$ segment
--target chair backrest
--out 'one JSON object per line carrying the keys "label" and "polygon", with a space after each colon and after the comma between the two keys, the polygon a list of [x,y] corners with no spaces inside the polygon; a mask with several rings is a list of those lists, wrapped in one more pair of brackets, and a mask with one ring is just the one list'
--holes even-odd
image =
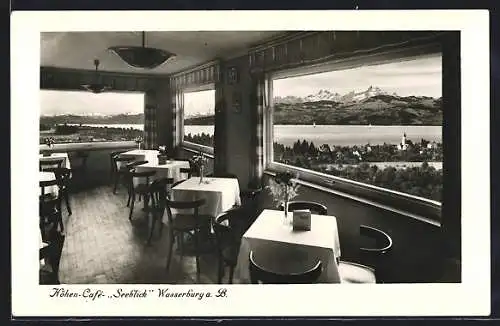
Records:
{"label": "chair backrest", "polygon": [[146,160],[137,160],[139,161],[134,161],[130,163],[129,163],[126,165],[128,169],[131,169],[141,165],[147,164],[149,162]]}
{"label": "chair backrest", "polygon": [[115,171],[118,171],[119,167],[119,164],[124,164],[124,165],[128,163],[133,162],[135,159],[132,157],[124,156],[126,157],[116,156],[114,157],[113,158],[113,162],[115,166]]}
{"label": "chair backrest", "polygon": [[223,249],[228,246],[239,246],[239,244],[243,235],[243,230],[241,222],[243,217],[244,211],[241,207],[237,207],[226,211],[217,216],[213,225],[213,228],[215,233],[217,248],[219,256],[222,256]]}
{"label": "chair backrest", "polygon": [[167,213],[169,222],[171,225],[173,222],[173,215],[171,209],[191,209],[193,210],[193,214],[192,214],[195,218],[196,221],[198,221],[199,209],[202,206],[206,203],[206,199],[204,198],[192,201],[180,201],[170,200],[168,197],[166,200]]}
{"label": "chair backrest", "polygon": [[193,174],[193,170],[190,166],[190,168],[180,168],[180,173],[183,174],[187,174],[189,179],[190,178],[191,178]]}
{"label": "chair backrest", "polygon": [[382,282],[388,278],[390,267],[390,263],[388,260],[393,248],[393,242],[391,237],[385,232],[376,228],[364,225],[360,225],[360,234],[362,238],[370,239],[375,244],[371,248],[363,245],[359,248],[360,252],[360,259],[363,264],[373,267],[375,270],[376,276],[378,281]]}
{"label": "chair backrest", "polygon": [[[323,215],[327,215],[327,207],[319,203],[310,201],[290,201],[288,204],[288,209],[291,213],[295,210],[299,210],[308,209],[310,210],[312,214]],[[284,204],[280,205],[280,210],[284,211]]]}
{"label": "chair backrest", "polygon": [[249,256],[249,271],[252,284],[308,284],[315,283],[321,274],[323,269],[322,263],[319,259],[314,266],[303,271],[304,272],[289,274],[281,274],[269,270],[257,263],[252,250]]}
{"label": "chair backrest", "polygon": [[53,168],[58,167],[56,168],[62,167],[63,161],[64,163],[64,158],[53,158],[55,159],[45,160],[40,160],[39,163],[39,169],[40,171],[44,171],[49,168]]}
{"label": "chair backrest", "polygon": [[[46,195],[45,188],[55,186],[60,186],[59,180],[55,179],[51,180],[45,181],[39,181],[39,185],[41,193],[41,197],[43,197]],[[60,197],[59,195],[58,197]]]}
{"label": "chair backrest", "polygon": [[166,200],[169,196],[170,189],[168,189],[168,186],[173,184],[174,180],[173,178],[162,178],[155,180],[151,183],[150,188],[150,193],[152,202],[152,206],[156,208],[166,208]]}
{"label": "chair backrest", "polygon": [[126,152],[122,150],[123,151],[115,151],[110,153],[110,160],[111,168],[112,172],[116,172],[117,168],[117,166],[115,162],[115,160],[120,154]]}
{"label": "chair backrest", "polygon": [[144,171],[138,172],[134,170],[131,170],[129,173],[130,182],[131,180],[132,182],[133,178],[145,178],[146,180],[146,184],[150,185],[150,178],[156,175],[156,171],[152,170],[153,171]]}
{"label": "chair backrest", "polygon": [[63,187],[68,185],[71,178],[71,170],[67,168],[61,167],[57,168],[50,168],[43,170],[46,172],[53,172],[60,187]]}

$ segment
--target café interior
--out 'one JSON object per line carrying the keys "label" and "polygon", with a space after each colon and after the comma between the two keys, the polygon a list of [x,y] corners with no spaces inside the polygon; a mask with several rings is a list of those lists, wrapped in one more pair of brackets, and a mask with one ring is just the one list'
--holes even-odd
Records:
{"label": "caf\u00e9 interior", "polygon": [[[460,172],[460,137],[458,125],[460,120],[460,43],[456,32],[426,31],[163,31],[127,32],[41,32],[40,90],[91,92],[95,98],[106,92],[144,94],[144,122],[142,140],[39,144],[40,284],[242,284],[357,283],[453,283],[461,282],[461,224],[458,176]],[[387,60],[430,54],[439,52],[442,58],[443,145],[444,150],[442,203],[274,161],[273,154],[272,87],[270,81],[275,75],[307,69],[317,72],[327,66],[335,69],[368,63],[376,58]],[[213,147],[185,140],[183,103],[186,92],[210,90],[215,91]],[[298,189],[296,195],[277,204],[268,188],[273,179],[286,192]]]}

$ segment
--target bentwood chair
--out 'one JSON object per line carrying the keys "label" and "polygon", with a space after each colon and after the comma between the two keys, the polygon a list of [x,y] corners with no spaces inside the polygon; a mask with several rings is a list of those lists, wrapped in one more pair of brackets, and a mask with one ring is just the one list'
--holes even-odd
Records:
{"label": "bentwood chair", "polygon": [[[327,212],[327,207],[319,203],[310,201],[290,201],[288,204],[288,210],[289,212],[293,212],[295,210],[303,210],[308,209],[310,210],[312,214],[323,215],[327,215],[328,211]],[[284,204],[280,204],[280,210],[284,211]]]}
{"label": "bentwood chair", "polygon": [[62,197],[59,191],[56,193],[46,191],[46,188],[59,187],[59,181],[55,179],[47,181],[39,181],[40,192],[39,201],[40,230],[42,235],[42,239],[46,241],[46,228],[49,227],[56,229],[59,225],[62,233],[64,231],[64,227],[62,219],[61,208],[61,201]]}
{"label": "bentwood chair", "polygon": [[272,271],[258,262],[258,252],[256,256],[252,250],[249,256],[249,267],[250,277],[252,284],[307,284],[316,283],[321,275],[323,269],[322,262],[318,260],[310,267],[306,267],[303,271],[299,272],[286,274]]}
{"label": "bentwood chair", "polygon": [[45,170],[45,171],[49,172],[53,172],[58,182],[59,190],[59,194],[65,202],[67,210],[69,215],[72,215],[72,212],[69,201],[70,183],[71,178],[72,170],[65,168],[50,168]]}
{"label": "bentwood chair", "polygon": [[119,180],[125,181],[125,182],[128,188],[129,184],[127,178],[129,172],[129,168],[125,164],[135,161],[133,157],[120,157],[116,156],[113,158],[114,166],[115,166],[113,174],[114,184],[113,193],[116,194],[116,190],[119,182],[121,181]]}
{"label": "bentwood chair", "polygon": [[41,265],[39,276],[40,276],[39,283],[42,285],[56,285],[60,284],[58,279],[59,265],[62,250],[65,238],[65,236],[53,229],[52,229],[47,239],[46,238],[39,250],[39,257],[40,261],[44,261],[44,265]]}
{"label": "bentwood chair", "polygon": [[244,220],[245,216],[245,211],[240,207],[233,208],[219,215],[215,220],[213,227],[215,233],[218,258],[218,283],[222,285],[222,280],[225,268],[229,266],[229,276],[228,283],[232,285],[234,270],[236,266],[241,240],[245,230]]}
{"label": "bentwood chair", "polygon": [[113,182],[114,180],[115,173],[117,172],[117,166],[115,162],[115,159],[121,154],[127,151],[123,150],[120,150],[122,151],[115,151],[110,153],[110,182]]}
{"label": "bentwood chair", "polygon": [[62,167],[63,161],[64,163],[64,158],[55,158],[57,159],[45,160],[40,160],[39,163],[39,169],[40,171],[44,171],[51,168],[58,168]]}
{"label": "bentwood chair", "polygon": [[372,246],[364,246],[360,247],[360,263],[340,261],[339,266],[339,271],[342,283],[383,283],[386,281],[388,274],[389,257],[393,246],[392,238],[385,232],[376,228],[363,225],[360,226],[360,236],[370,240],[375,244]]}
{"label": "bentwood chair", "polygon": [[169,198],[169,194],[172,186],[174,182],[174,178],[162,178],[156,180],[151,183],[150,188],[150,193],[151,203],[148,208],[148,212],[151,213],[152,219],[152,223],[147,243],[150,244],[154,231],[155,226],[159,220],[160,224],[159,234],[161,237],[163,226],[162,219],[166,206],[166,199]]}
{"label": "bentwood chair", "polygon": [[[129,200],[127,205],[130,205],[129,220],[131,220],[134,208],[134,204],[137,196],[140,198],[142,197],[144,201],[145,205],[147,205],[149,201],[150,192],[151,178],[155,176],[156,171],[151,171],[137,172],[133,170],[128,171],[129,193]],[[134,185],[134,178],[143,179],[136,185]]]}
{"label": "bentwood chair", "polygon": [[[205,204],[206,200],[204,199],[200,199],[192,201],[173,201],[167,198],[166,201],[166,208],[168,220],[169,238],[170,245],[167,260],[166,270],[169,271],[172,255],[173,247],[176,240],[179,241],[181,258],[184,256],[184,235],[191,237],[194,242],[194,248],[196,260],[197,280],[199,280],[200,274],[199,257],[201,252],[199,235],[200,231],[209,227],[211,221],[209,216],[204,216],[199,214],[199,209]],[[173,214],[172,209],[192,210],[192,214]]]}

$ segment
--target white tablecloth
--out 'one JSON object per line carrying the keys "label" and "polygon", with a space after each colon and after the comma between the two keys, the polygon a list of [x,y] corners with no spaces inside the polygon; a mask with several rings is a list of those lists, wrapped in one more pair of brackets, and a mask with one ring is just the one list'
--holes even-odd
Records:
{"label": "white tablecloth", "polygon": [[[167,161],[166,164],[160,165],[159,166],[157,156],[152,160],[148,160],[148,163],[138,166],[134,169],[138,172],[156,171],[156,173],[150,180],[150,181],[162,178],[173,178],[175,183],[180,180],[187,179],[188,176],[180,173],[180,168],[189,168],[190,166],[188,161],[177,161],[173,160],[171,161]],[[135,187],[140,183],[145,183],[145,178],[134,178],[133,182]]]}
{"label": "white tablecloth", "polygon": [[132,157],[136,160],[146,160],[150,162],[154,161],[152,160],[157,160],[157,156],[159,155],[159,151],[157,150],[144,150],[134,149],[136,150],[131,150],[120,154],[121,157]]}
{"label": "white tablecloth", "polygon": [[62,167],[66,168],[71,169],[71,166],[70,161],[68,155],[68,153],[51,153],[51,155],[49,156],[43,156],[43,154],[40,154],[39,157],[40,161],[47,162],[57,160],[62,158],[63,160]]}
{"label": "white tablecloth", "polygon": [[[204,182],[200,184],[200,177],[193,177],[172,188],[171,196],[172,200],[181,201],[191,201],[203,198],[207,200],[204,206],[200,207],[199,214],[208,215],[215,217],[221,213],[232,208],[235,205],[241,205],[240,191],[239,187],[238,180],[233,178],[204,178]],[[181,213],[185,213],[184,210],[172,210],[172,214]],[[168,218],[166,213],[163,219],[163,223],[168,223]]]}
{"label": "white tablecloth", "polygon": [[[283,211],[271,210],[266,209],[259,216],[248,230],[247,230],[242,239],[235,274],[235,282],[245,283],[243,284],[251,283],[249,273],[249,254],[252,249],[256,254],[262,251],[283,248],[289,248],[294,261],[283,261],[287,258],[276,257],[277,261],[273,263],[275,267],[281,264],[293,268],[301,265],[301,261],[311,260],[311,257],[321,259],[323,266],[323,273],[318,281],[321,283],[340,283],[340,278],[336,258],[340,258],[340,246],[336,218],[333,216],[311,215],[311,231],[293,231],[292,226],[283,224]],[[279,258],[284,260],[279,263]]]}
{"label": "white tablecloth", "polygon": [[[40,171],[39,174],[40,175],[39,178],[40,181],[48,181],[55,180],[55,174],[52,172],[46,172]],[[59,190],[58,186],[56,185],[52,186],[44,187],[44,190],[45,194],[51,194],[57,195]],[[41,188],[40,190],[40,195],[41,193]]]}

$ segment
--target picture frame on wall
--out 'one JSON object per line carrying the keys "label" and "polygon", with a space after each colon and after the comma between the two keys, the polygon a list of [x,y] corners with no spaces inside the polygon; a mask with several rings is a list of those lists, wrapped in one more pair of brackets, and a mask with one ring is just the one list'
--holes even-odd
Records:
{"label": "picture frame on wall", "polygon": [[239,79],[239,76],[238,71],[236,67],[229,67],[228,69],[228,73],[227,80],[228,84],[234,84],[238,83]]}

